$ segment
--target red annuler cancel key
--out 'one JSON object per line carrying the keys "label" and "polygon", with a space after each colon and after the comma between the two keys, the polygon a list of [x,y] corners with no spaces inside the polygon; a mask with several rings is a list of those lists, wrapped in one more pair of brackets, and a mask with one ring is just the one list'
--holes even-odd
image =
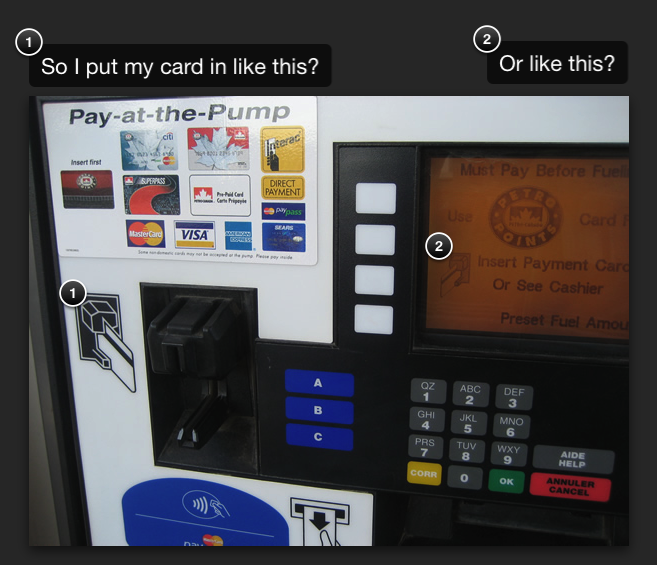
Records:
{"label": "red annuler cancel key", "polygon": [[602,502],[606,502],[609,500],[611,488],[611,480],[602,478],[586,477],[566,475],[561,475],[545,473],[533,473],[531,477],[530,492],[532,495]]}

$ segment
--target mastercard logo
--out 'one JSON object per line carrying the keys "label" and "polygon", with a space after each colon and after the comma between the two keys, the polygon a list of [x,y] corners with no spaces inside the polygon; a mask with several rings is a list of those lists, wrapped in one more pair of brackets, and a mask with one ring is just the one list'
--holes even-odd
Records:
{"label": "mastercard logo", "polygon": [[133,247],[142,247],[146,246],[153,247],[165,247],[164,224],[162,221],[150,221],[127,221],[127,230],[128,246]]}
{"label": "mastercard logo", "polygon": [[220,536],[207,534],[203,536],[203,543],[207,546],[223,546],[224,544],[223,540]]}
{"label": "mastercard logo", "polygon": [[267,215],[273,215],[275,212],[274,208],[268,207],[263,209],[263,213]]}

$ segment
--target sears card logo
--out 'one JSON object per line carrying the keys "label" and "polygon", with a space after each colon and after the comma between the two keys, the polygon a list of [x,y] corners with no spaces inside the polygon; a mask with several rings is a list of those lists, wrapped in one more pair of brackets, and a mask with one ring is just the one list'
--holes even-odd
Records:
{"label": "sears card logo", "polygon": [[226,250],[235,250],[252,251],[252,226],[251,222],[235,222],[225,221],[225,238]]}
{"label": "sears card logo", "polygon": [[287,203],[262,203],[262,219],[267,220],[305,221],[305,204],[301,203],[285,204]]}
{"label": "sears card logo", "polygon": [[263,223],[263,250],[268,251],[295,252],[306,252],[306,235],[305,224],[267,223]]}
{"label": "sears card logo", "polygon": [[165,248],[164,222],[156,220],[126,220],[127,238],[127,245],[130,247],[146,247]]}
{"label": "sears card logo", "polygon": [[562,209],[557,199],[544,189],[529,187],[524,187],[508,190],[497,198],[490,212],[490,223],[494,233],[503,242],[513,247],[520,248],[531,248],[540,246],[550,241],[558,232],[561,226],[562,218]]}
{"label": "sears card logo", "polygon": [[215,226],[214,222],[201,222],[175,221],[175,248],[216,249],[215,234]]}

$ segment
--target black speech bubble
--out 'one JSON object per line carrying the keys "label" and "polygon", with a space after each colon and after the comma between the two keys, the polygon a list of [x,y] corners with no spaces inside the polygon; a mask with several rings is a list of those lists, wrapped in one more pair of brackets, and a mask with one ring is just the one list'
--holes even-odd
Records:
{"label": "black speech bubble", "polygon": [[[628,47],[626,42],[618,41],[594,42],[511,42],[503,41],[501,45],[494,53],[487,55],[487,79],[490,84],[625,84],[628,79]],[[548,70],[553,65],[537,65],[541,60],[536,57],[542,57],[542,63],[560,61],[561,65],[560,70]],[[576,69],[572,71],[569,60],[572,56]],[[523,61],[513,69],[513,61]]]}

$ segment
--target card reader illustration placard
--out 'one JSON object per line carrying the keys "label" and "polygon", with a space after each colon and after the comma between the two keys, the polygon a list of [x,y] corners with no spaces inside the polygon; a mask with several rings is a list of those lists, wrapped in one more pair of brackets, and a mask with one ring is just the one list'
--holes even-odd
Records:
{"label": "card reader illustration placard", "polygon": [[85,303],[76,309],[76,318],[80,359],[95,362],[103,369],[110,371],[132,392],[136,392],[136,382],[134,368],[134,357],[132,351],[122,340],[121,318],[118,296],[106,294],[89,294]]}

